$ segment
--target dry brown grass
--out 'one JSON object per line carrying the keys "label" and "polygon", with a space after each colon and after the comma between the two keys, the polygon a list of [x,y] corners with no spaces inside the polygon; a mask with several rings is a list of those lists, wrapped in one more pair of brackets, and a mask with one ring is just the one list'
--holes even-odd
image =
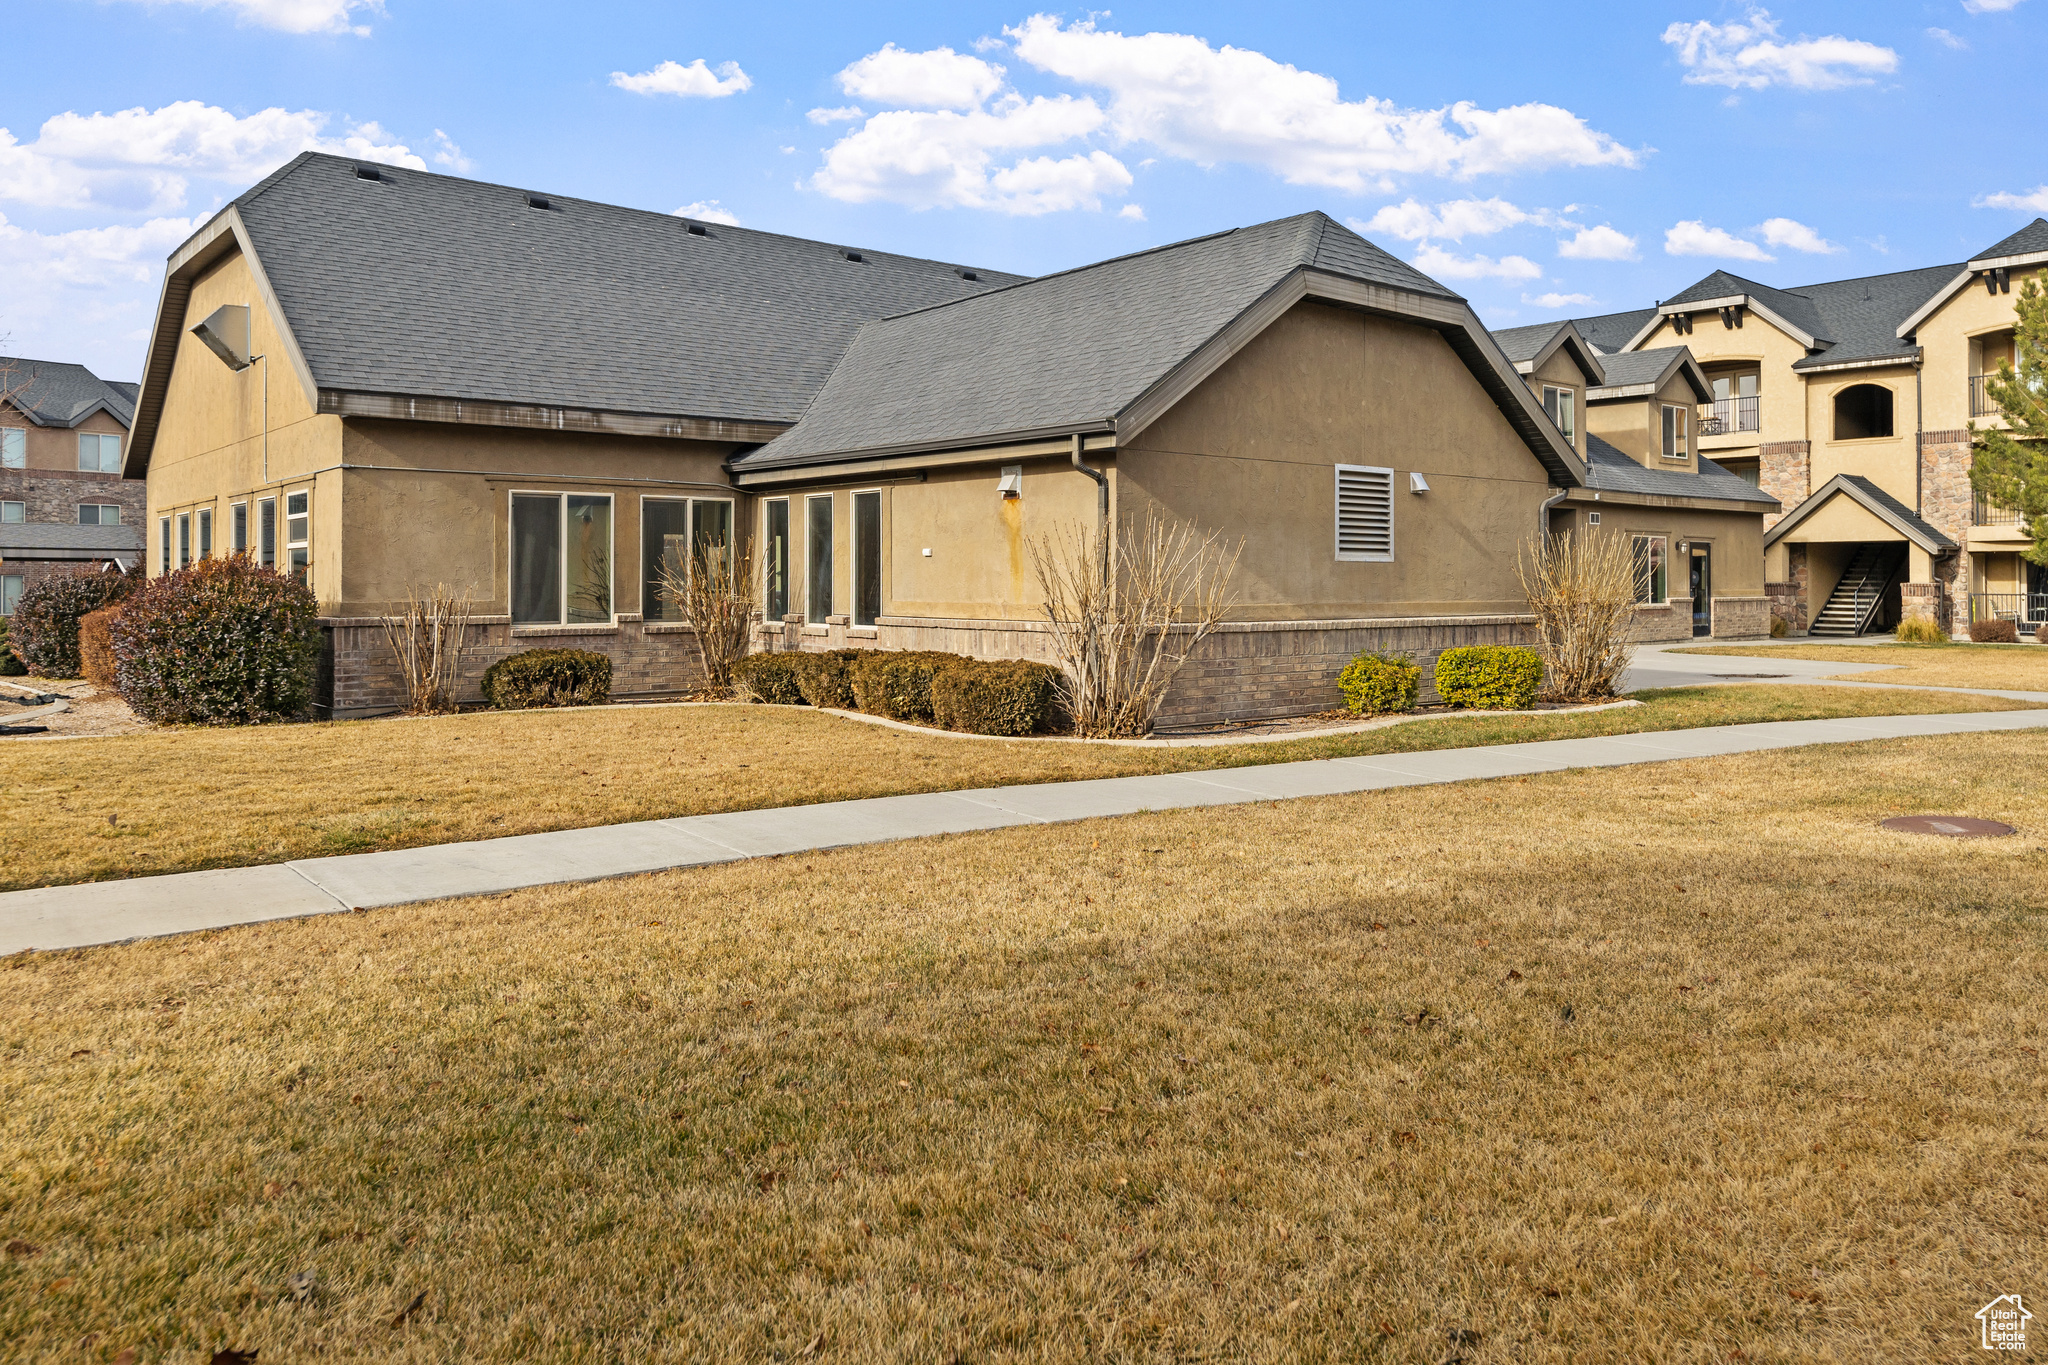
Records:
{"label": "dry brown grass", "polygon": [[[0,1236],[41,1250],[0,1260],[0,1334],[15,1359],[194,1360],[227,1345],[291,1360],[781,1360],[894,1361],[1958,1361],[1976,1357],[1973,1311],[1998,1293],[2034,1289],[2044,1258],[2043,882],[2048,736],[2037,733],[1899,741],[962,836],[17,959],[1,993]],[[1931,808],[2005,819],[2023,837],[1971,843],[1881,833],[1880,817]],[[295,1304],[287,1277],[311,1269],[319,1291]]]}
{"label": "dry brown grass", "polygon": [[1926,693],[1852,693],[1826,688],[1686,688],[1651,694],[1646,706],[1586,715],[1447,719],[1329,740],[1174,750],[975,740],[886,729],[798,708],[732,706],[563,710],[225,730],[173,729],[92,742],[0,744],[0,890],[286,860],[704,813],[919,792],[1679,728],[1743,721],[1997,709],[2011,704]]}
{"label": "dry brown grass", "polygon": [[103,740],[0,745],[0,890],[423,845],[703,813],[920,792],[1658,730],[1751,721],[2008,708],[2018,704],[1924,693],[1757,686],[1650,692],[1645,706],[1576,716],[1459,717],[1332,739],[1175,750],[967,739],[883,728],[799,708],[732,706],[559,710],[238,729],[170,729]]}
{"label": "dry brown grass", "polygon": [[1941,645],[1799,645],[1763,648],[1725,646],[1678,650],[1673,653],[1804,659],[1828,662],[1893,665],[1892,672],[1838,675],[1860,681],[1932,687],[1971,687],[2048,692],[2048,648],[1953,644]]}

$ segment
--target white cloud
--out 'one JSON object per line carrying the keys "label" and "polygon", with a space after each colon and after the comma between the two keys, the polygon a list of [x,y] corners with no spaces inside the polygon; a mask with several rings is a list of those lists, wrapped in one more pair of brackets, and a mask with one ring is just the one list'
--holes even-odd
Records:
{"label": "white cloud", "polygon": [[163,213],[184,205],[189,177],[245,184],[260,178],[302,150],[321,150],[425,171],[427,163],[373,122],[352,125],[339,137],[322,136],[330,117],[320,111],[273,108],[240,117],[196,101],[181,101],[151,111],[139,107],[110,114],[62,113],[44,123],[35,142],[22,143],[0,128],[0,199],[56,208],[109,207]]}
{"label": "white cloud", "polygon": [[1118,210],[1118,216],[1133,221],[1142,222],[1146,220],[1146,216],[1142,207],[1134,203],[1127,203]]}
{"label": "white cloud", "polygon": [[814,124],[825,125],[837,122],[855,121],[866,117],[865,111],[859,106],[844,106],[846,107],[816,108],[809,110],[806,117]]}
{"label": "white cloud", "polygon": [[437,128],[433,131],[436,147],[432,159],[438,165],[455,174],[465,174],[474,169],[475,163],[463,153],[460,147],[442,130]]}
{"label": "white cloud", "polygon": [[1837,35],[1779,43],[1777,22],[1764,9],[1750,9],[1746,21],[1722,25],[1707,21],[1669,24],[1661,39],[1676,49],[1680,63],[1686,68],[1684,83],[1760,89],[1780,84],[1813,91],[1870,84],[1875,77],[1896,71],[1899,59],[1893,49]]}
{"label": "white cloud", "polygon": [[1968,42],[1947,29],[1939,27],[1930,27],[1925,30],[1927,36],[1954,50],[1966,50],[1970,46]]}
{"label": "white cloud", "polygon": [[171,3],[181,3],[207,9],[226,9],[243,22],[294,34],[349,34],[367,37],[372,30],[366,25],[355,23],[356,12],[383,13],[382,0],[140,0],[152,6]]}
{"label": "white cloud", "polygon": [[1829,254],[1841,252],[1842,248],[1820,237],[1815,230],[1794,220],[1780,217],[1767,220],[1756,228],[1769,246],[1789,249],[1812,254]]}
{"label": "white cloud", "polygon": [[944,47],[923,52],[908,52],[889,43],[840,71],[837,82],[846,94],[888,106],[962,111],[979,108],[1003,86],[1004,68]]}
{"label": "white cloud", "polygon": [[1604,224],[1598,226],[1581,228],[1572,239],[1558,241],[1558,256],[1568,259],[1622,261],[1638,259],[1637,239]]}
{"label": "white cloud", "polygon": [[1962,7],[1968,12],[1974,14],[2007,12],[2016,9],[2021,0],[1962,0]]}
{"label": "white cloud", "polygon": [[1555,226],[1562,220],[1548,209],[1526,211],[1498,197],[1490,199],[1469,199],[1450,201],[1431,207],[1411,198],[1399,204],[1383,206],[1368,221],[1351,223],[1363,234],[1392,236],[1405,240],[1440,238],[1458,241],[1467,236],[1484,236],[1524,224]]}
{"label": "white cloud", "polygon": [[1581,293],[1569,293],[1550,292],[1534,296],[1526,294],[1522,295],[1522,302],[1550,309],[1587,306],[1597,302],[1593,296]]}
{"label": "white cloud", "polygon": [[1424,243],[1413,259],[1414,267],[1438,279],[1476,279],[1533,280],[1541,277],[1543,271],[1535,263],[1520,255],[1509,255],[1496,260],[1480,253],[1468,258],[1449,253],[1432,244]]}
{"label": "white cloud", "polygon": [[1708,227],[1699,219],[1680,222],[1668,230],[1665,239],[1665,253],[1676,256],[1715,256],[1746,261],[1767,262],[1776,259],[1756,243],[1736,236],[1722,229]]}
{"label": "white cloud", "polygon": [[722,207],[718,199],[693,202],[673,210],[673,216],[731,226],[740,226],[740,220],[735,214]]}
{"label": "white cloud", "polygon": [[160,217],[136,225],[89,228],[47,235],[13,225],[0,214],[0,276],[10,284],[0,301],[0,336],[7,336],[12,353],[81,361],[110,379],[137,379],[165,256],[197,228],[201,219]]}
{"label": "white cloud", "polygon": [[1997,192],[1973,200],[1973,207],[2007,209],[2048,213],[2048,183],[2029,193],[2016,194],[2008,192]]}
{"label": "white cloud", "polygon": [[1109,131],[1123,142],[1142,142],[1205,166],[1231,162],[1262,166],[1290,182],[1362,193],[1397,174],[1471,175],[1561,166],[1636,165],[1641,156],[1562,108],[1536,103],[1486,111],[1467,101],[1432,110],[1405,109],[1374,97],[1346,102],[1332,78],[1281,63],[1251,49],[1213,48],[1200,37],[1165,32],[1130,36],[1040,14],[1006,31],[1018,57],[1041,70],[1109,92]]}
{"label": "white cloud", "polygon": [[668,59],[646,72],[630,75],[622,71],[611,72],[610,84],[632,93],[647,95],[665,94],[680,97],[720,98],[746,92],[753,83],[735,61],[722,62],[715,75],[702,57],[686,66]]}

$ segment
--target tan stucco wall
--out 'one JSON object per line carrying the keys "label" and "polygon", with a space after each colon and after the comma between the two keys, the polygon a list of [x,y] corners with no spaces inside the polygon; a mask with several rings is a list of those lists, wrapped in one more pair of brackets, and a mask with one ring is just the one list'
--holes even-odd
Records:
{"label": "tan stucco wall", "polygon": [[1637,349],[1686,345],[1702,368],[1710,370],[1723,365],[1754,365],[1759,371],[1759,433],[1742,433],[1738,438],[1710,438],[1705,449],[1709,459],[1718,459],[1717,450],[1747,450],[1762,442],[1809,440],[1804,378],[1790,368],[1808,354],[1802,344],[1754,313],[1746,315],[1742,328],[1726,328],[1712,311],[1694,314],[1694,330],[1688,335],[1677,335],[1666,320]]}
{"label": "tan stucco wall", "polygon": [[[1316,304],[1303,304],[1269,329],[1119,454],[1119,493],[1126,516],[1140,516],[1149,504],[1245,543],[1236,581],[1239,620],[1280,620],[1525,611],[1526,601],[1513,574],[1516,551],[1533,539],[1549,476],[1479,384],[1439,335],[1427,329]],[[1343,463],[1394,469],[1394,560],[1390,563],[1338,562],[1334,550],[1334,465]],[[1432,491],[1411,493],[1409,473],[1424,473]]]}
{"label": "tan stucco wall", "polygon": [[0,428],[24,429],[24,470],[78,471],[78,438],[81,433],[110,434],[125,437],[127,428],[104,411],[97,412],[74,427],[38,427],[10,403],[0,401]]}
{"label": "tan stucco wall", "polygon": [[[1930,430],[1958,429],[1969,425],[1968,380],[1970,373],[1970,340],[1989,332],[2009,330],[2015,326],[2017,303],[2024,279],[2048,276],[2040,266],[2011,270],[2008,277],[2010,293],[1989,294],[1981,280],[1973,279],[1921,324],[1915,337],[1926,353],[1923,378],[1926,428]],[[2002,418],[1976,418],[1978,425],[2002,424]]]}
{"label": "tan stucco wall", "polygon": [[1542,365],[1535,368],[1526,378],[1540,405],[1544,386],[1568,388],[1574,396],[1575,421],[1573,439],[1576,452],[1583,460],[1587,430],[1585,389],[1587,382],[1585,372],[1562,346]]}
{"label": "tan stucco wall", "polygon": [[[1569,514],[1554,518],[1557,528],[1581,532],[1596,530],[1629,536],[1644,535],[1665,536],[1676,566],[1679,544],[1703,543],[1711,547],[1712,592],[1715,597],[1761,597],[1764,589],[1763,517],[1759,514],[1687,508],[1621,505],[1605,502],[1597,506],[1574,499]],[[1586,517],[1596,510],[1603,518],[1598,528],[1589,527]],[[1670,592],[1682,595],[1674,575]]]}
{"label": "tan stucco wall", "polygon": [[1838,493],[1780,538],[1780,543],[1904,541],[1905,536],[1850,497]]}
{"label": "tan stucco wall", "polygon": [[[1844,371],[1813,376],[1807,381],[1808,427],[1812,434],[1810,485],[1817,490],[1837,474],[1850,473],[1866,477],[1909,508],[1917,504],[1917,404],[1914,368],[1909,365],[1877,369]],[[1893,396],[1893,437],[1842,441],[1834,440],[1834,405],[1837,394],[1862,383],[1891,389]]]}
{"label": "tan stucco wall", "polygon": [[[1592,403],[1587,420],[1588,430],[1644,465],[1690,473],[1698,473],[1697,403],[1694,391],[1681,372],[1672,376],[1656,394]],[[1683,407],[1687,415],[1688,445],[1684,459],[1668,459],[1662,455],[1662,407],[1669,404]]]}

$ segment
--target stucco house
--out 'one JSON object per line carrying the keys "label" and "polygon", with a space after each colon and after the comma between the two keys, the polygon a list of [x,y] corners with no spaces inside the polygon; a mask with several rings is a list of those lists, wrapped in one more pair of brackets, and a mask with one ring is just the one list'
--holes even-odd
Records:
{"label": "stucco house", "polygon": [[308,153],[235,200],[172,255],[146,367],[127,468],[149,479],[153,574],[175,565],[178,527],[206,512],[229,530],[214,552],[246,551],[304,575],[320,600],[328,639],[319,703],[335,716],[388,710],[398,693],[377,619],[413,590],[450,583],[476,604],[476,664],[536,644],[570,644],[611,654],[621,695],[673,694],[696,679],[692,642],[653,584],[660,561],[706,541],[750,542],[762,571],[764,648],[935,647],[988,656],[1044,656],[1031,544],[1049,532],[1159,508],[1243,542],[1234,618],[1176,684],[1166,722],[1290,714],[1335,701],[1334,674],[1361,647],[1416,649],[1525,638],[1529,623],[1514,560],[1603,477],[1591,471],[1584,423],[1566,431],[1461,297],[1321,214],[1302,215],[1031,279]]}
{"label": "stucco house", "polygon": [[137,386],[102,380],[83,365],[0,356],[0,616],[11,615],[23,589],[45,575],[87,567],[132,567],[140,561],[145,488],[140,480],[123,479],[121,469]]}
{"label": "stucco house", "polygon": [[1955,631],[1977,617],[2004,616],[2030,627],[2048,620],[2048,577],[2019,556],[2026,544],[2016,511],[1988,505],[1971,492],[1971,427],[2004,423],[1984,386],[2001,358],[2014,360],[2015,298],[2023,281],[2048,271],[2048,220],[2037,219],[1964,262],[1781,289],[1719,270],[1651,308],[1574,321],[1604,358],[1684,345],[1698,362],[1713,392],[1695,411],[1699,450],[1781,501],[1765,535],[1767,580],[1773,607],[1796,631],[1838,635],[1889,628],[1904,616],[1926,616]]}

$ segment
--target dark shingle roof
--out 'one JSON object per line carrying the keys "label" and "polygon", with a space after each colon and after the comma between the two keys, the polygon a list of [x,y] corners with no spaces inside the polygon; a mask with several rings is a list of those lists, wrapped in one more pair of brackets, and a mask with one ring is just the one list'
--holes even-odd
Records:
{"label": "dark shingle roof", "polygon": [[1745,294],[1752,297],[1791,324],[1811,336],[1824,341],[1832,339],[1826,322],[1804,291],[1785,291],[1723,271],[1718,270],[1663,303],[1663,308]]}
{"label": "dark shingle roof", "polygon": [[64,523],[0,523],[0,559],[25,551],[48,550],[76,550],[108,552],[140,552],[143,546],[142,528],[133,525],[85,526]]}
{"label": "dark shingle roof", "polygon": [[1560,329],[1568,324],[1562,320],[1501,330],[1493,330],[1492,334],[1509,361],[1518,364],[1529,361],[1539,354]]}
{"label": "dark shingle roof", "polygon": [[862,322],[971,295],[1024,277],[982,270],[970,281],[950,264],[860,249],[858,262],[826,243],[711,223],[700,237],[683,218],[548,194],[546,209],[531,207],[525,190],[382,166],[377,182],[359,179],[351,159],[306,153],[240,197],[235,205],[318,386],[325,389],[761,422],[794,422]]}
{"label": "dark shingle roof", "polygon": [[1662,376],[1676,358],[1690,352],[1683,345],[1623,353],[1603,358],[1602,364],[1606,374],[1606,387],[1617,387],[1652,383]]}
{"label": "dark shingle roof", "polygon": [[103,381],[82,365],[0,356],[0,391],[11,391],[10,401],[38,426],[71,428],[98,411],[106,411],[125,427],[132,425],[136,385]]}
{"label": "dark shingle roof", "polygon": [[1989,260],[2048,251],[2048,219],[2036,218],[2033,222],[1974,256],[1973,261]]}
{"label": "dark shingle roof", "polygon": [[1910,362],[1917,347],[1896,335],[1898,327],[1921,306],[1954,279],[1963,265],[1949,264],[1893,273],[1779,289],[1719,270],[1665,302],[1663,308],[1745,294],[1817,340],[1820,350],[1794,363],[1794,370],[1810,370],[1851,361],[1896,359]]}
{"label": "dark shingle roof", "polygon": [[1648,323],[1657,314],[1655,309],[1648,308],[1573,320],[1582,336],[1604,356],[1620,352]]}
{"label": "dark shingle roof", "polygon": [[1298,269],[1311,268],[1457,302],[1459,296],[1320,213],[1311,213],[1142,252],[991,292],[950,305],[866,325],[798,425],[737,463],[740,468],[770,468],[829,455],[992,442],[1024,433],[1099,427],[1126,409],[1210,338]]}
{"label": "dark shingle roof", "polygon": [[1596,490],[1739,501],[1759,504],[1759,510],[1777,510],[1779,502],[1756,486],[1702,456],[1699,473],[1646,467],[1597,436],[1587,435],[1588,488]]}

